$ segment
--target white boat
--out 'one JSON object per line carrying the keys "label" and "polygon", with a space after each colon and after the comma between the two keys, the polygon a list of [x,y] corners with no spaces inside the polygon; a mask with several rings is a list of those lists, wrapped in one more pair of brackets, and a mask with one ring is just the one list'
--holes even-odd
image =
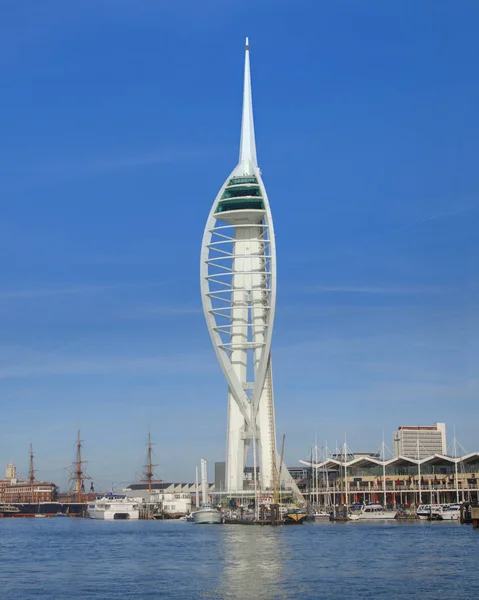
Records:
{"label": "white boat", "polygon": [[139,520],[140,508],[142,500],[139,498],[128,498],[124,495],[111,493],[103,496],[99,496],[93,501],[88,504],[88,514],[91,519],[114,520]]}
{"label": "white boat", "polygon": [[222,516],[221,512],[209,504],[202,504],[200,508],[193,514],[194,524],[222,524]]}
{"label": "white boat", "polygon": [[449,521],[456,521],[460,519],[461,511],[461,504],[453,504],[437,513],[433,511],[432,515],[432,519],[438,520]]}
{"label": "white boat", "polygon": [[373,503],[375,504],[355,504],[351,506],[351,510],[348,516],[350,520],[384,520],[386,519],[391,520],[396,518],[397,511],[385,509],[381,504]]}
{"label": "white boat", "polygon": [[330,513],[323,511],[317,511],[313,513],[312,512],[311,517],[315,520],[313,521],[318,521],[329,520],[330,518]]}
{"label": "white boat", "polygon": [[201,480],[202,502],[201,506],[193,514],[193,519],[195,524],[218,524],[222,523],[222,513],[208,503],[207,484],[207,467],[206,460],[202,458],[201,461]]}
{"label": "white boat", "polygon": [[426,520],[431,519],[432,516],[442,514],[442,512],[449,508],[449,504],[424,504],[417,507],[416,514],[417,518],[422,520]]}
{"label": "white boat", "polygon": [[8,504],[2,504],[4,505],[0,505],[0,517],[8,517],[13,516],[17,513],[20,513],[20,509],[16,506]]}
{"label": "white boat", "polygon": [[194,514],[195,514],[194,512],[183,516],[178,519],[180,521],[189,522],[193,522],[194,520]]}

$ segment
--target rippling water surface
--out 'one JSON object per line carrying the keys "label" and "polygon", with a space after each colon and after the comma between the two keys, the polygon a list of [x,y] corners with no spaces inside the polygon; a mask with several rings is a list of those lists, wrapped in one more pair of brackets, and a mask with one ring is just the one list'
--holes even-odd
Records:
{"label": "rippling water surface", "polygon": [[179,599],[316,599],[339,600],[416,598],[426,600],[479,598],[478,552],[479,548],[479,531],[454,523],[316,523],[284,527],[204,526],[181,522],[141,521],[135,522],[107,522],[78,519],[47,518],[43,519],[0,519],[0,599],[5,600],[109,600],[174,598]]}

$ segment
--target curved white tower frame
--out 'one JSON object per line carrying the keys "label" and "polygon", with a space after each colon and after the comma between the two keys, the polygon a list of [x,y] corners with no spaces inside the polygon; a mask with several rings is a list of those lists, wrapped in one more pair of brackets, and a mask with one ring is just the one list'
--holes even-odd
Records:
{"label": "curved white tower frame", "polygon": [[246,43],[242,123],[239,162],[223,184],[212,206],[204,232],[201,255],[201,293],[206,322],[219,361],[229,386],[226,473],[226,492],[243,491],[244,470],[250,445],[253,444],[254,465],[258,455],[260,471],[260,485],[262,489],[272,488],[276,449],[274,407],[270,350],[276,301],[276,256],[273,223],[267,195],[257,162],[254,129],[248,39]]}

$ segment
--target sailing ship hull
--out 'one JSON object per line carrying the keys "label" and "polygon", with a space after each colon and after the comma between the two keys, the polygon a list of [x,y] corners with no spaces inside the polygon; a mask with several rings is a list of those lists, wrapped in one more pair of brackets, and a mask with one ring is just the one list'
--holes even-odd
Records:
{"label": "sailing ship hull", "polygon": [[3,517],[14,518],[32,518],[38,515],[53,517],[59,514],[71,516],[84,516],[87,504],[79,503],[40,502],[42,503],[14,503],[6,505],[6,509],[0,511]]}

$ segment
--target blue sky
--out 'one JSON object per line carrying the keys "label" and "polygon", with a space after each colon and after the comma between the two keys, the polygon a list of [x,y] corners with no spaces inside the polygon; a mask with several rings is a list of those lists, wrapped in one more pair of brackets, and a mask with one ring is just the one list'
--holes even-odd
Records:
{"label": "blue sky", "polygon": [[477,166],[479,145],[478,4],[465,0],[459,3],[354,1],[150,0],[85,0],[81,3],[4,0],[0,5],[0,200],[2,217],[0,221],[0,468],[12,458],[25,475],[30,437],[34,445],[39,476],[66,485],[77,427],[81,426],[89,472],[100,489],[133,481],[142,470],[148,426],[154,440],[158,475],[165,480],[192,480],[201,455],[212,463],[225,457],[226,389],[204,322],[199,292],[199,253],[204,224],[217,191],[237,160],[240,124],[244,36],[250,37],[258,157],[272,207],[278,247],[278,298],[273,349],[277,433],[286,432],[286,460],[291,465],[308,455],[314,436],[332,446],[346,436],[352,450],[374,450],[399,425],[445,421],[468,451],[477,450],[478,395],[479,209]]}

